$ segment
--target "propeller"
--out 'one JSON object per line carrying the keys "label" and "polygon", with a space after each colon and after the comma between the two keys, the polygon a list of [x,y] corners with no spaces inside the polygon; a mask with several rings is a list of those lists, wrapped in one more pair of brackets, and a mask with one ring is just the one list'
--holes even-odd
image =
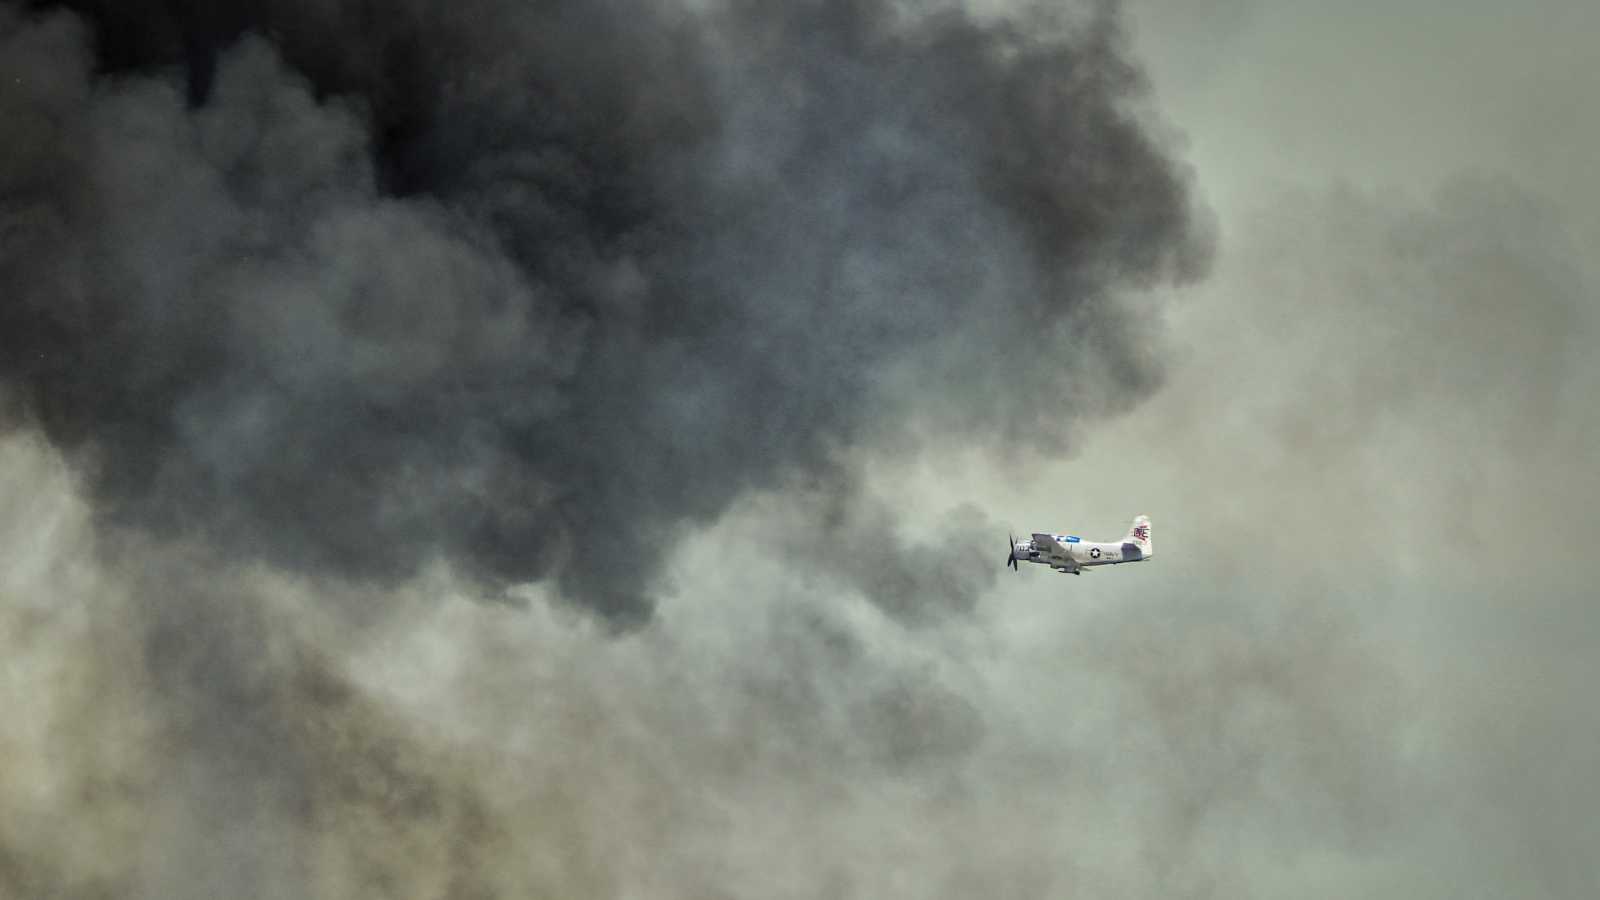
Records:
{"label": "propeller", "polygon": [[1016,543],[1014,537],[1008,533],[1009,549],[1007,563],[1013,570],[1020,571],[1017,559],[1015,555],[1015,549]]}

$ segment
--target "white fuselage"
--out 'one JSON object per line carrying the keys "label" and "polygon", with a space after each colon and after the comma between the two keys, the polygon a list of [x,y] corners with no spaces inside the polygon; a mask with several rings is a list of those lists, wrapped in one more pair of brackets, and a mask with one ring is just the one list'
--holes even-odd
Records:
{"label": "white fuselage", "polygon": [[1069,571],[1093,567],[1150,560],[1152,554],[1142,551],[1134,542],[1090,542],[1071,535],[1050,535],[1053,541],[1027,540],[1017,542],[1015,556],[1020,561],[1044,564],[1060,570]]}
{"label": "white fuselage", "polygon": [[1153,557],[1153,544],[1151,540],[1151,522],[1149,516],[1141,515],[1135,518],[1126,535],[1120,541],[1102,542],[1085,541],[1074,535],[1064,534],[1033,533],[1030,539],[1014,541],[1008,564],[1014,565],[1023,561],[1048,565],[1060,572],[1080,573],[1087,568],[1148,560]]}

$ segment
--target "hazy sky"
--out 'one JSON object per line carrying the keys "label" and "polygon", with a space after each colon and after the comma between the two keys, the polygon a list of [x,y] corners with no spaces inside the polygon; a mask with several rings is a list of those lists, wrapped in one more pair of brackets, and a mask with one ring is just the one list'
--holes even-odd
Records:
{"label": "hazy sky", "polygon": [[[0,120],[22,121],[0,170],[2,324],[7,431],[0,441],[0,650],[0,895],[24,897],[1585,897],[1600,894],[1600,660],[1588,535],[1600,531],[1599,406],[1600,179],[1593,4],[1129,2],[1126,56],[1083,15],[1064,25],[985,2],[974,22],[924,28],[865,1],[638,20],[619,2],[594,15],[511,16],[484,0],[417,67],[480,60],[430,87],[432,118],[393,98],[394,70],[349,63],[294,29],[344,7],[307,0],[263,39],[223,43],[197,99],[193,65],[148,6],[150,65],[94,76],[87,25],[111,6],[75,3],[87,18],[37,20],[0,6]],[[1006,529],[1119,535],[1136,512],[1154,518],[1154,561],[1077,578],[1002,569]],[[156,338],[197,362],[125,362]],[[613,36],[570,53],[541,32]],[[319,100],[307,82],[360,98]]]}

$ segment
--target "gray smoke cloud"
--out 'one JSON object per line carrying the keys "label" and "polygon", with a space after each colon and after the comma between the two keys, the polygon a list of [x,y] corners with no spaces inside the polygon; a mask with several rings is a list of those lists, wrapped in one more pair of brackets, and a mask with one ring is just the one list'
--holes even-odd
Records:
{"label": "gray smoke cloud", "polygon": [[1092,310],[1102,330],[1090,346],[1136,390],[1160,374],[1115,325],[1125,317],[1108,292],[1198,274],[1207,254],[1180,173],[1138,120],[1139,76],[1122,54],[1114,19],[980,23],[957,11],[843,1],[673,10],[652,3],[409,5],[380,13],[362,4],[77,4],[78,12],[5,13],[5,104],[19,150],[6,171],[4,378],[38,425],[79,464],[104,520],[170,538],[197,537],[228,556],[393,585],[439,560],[490,586],[551,579],[564,597],[622,623],[649,615],[652,577],[683,531],[713,521],[739,495],[793,476],[832,478],[839,450],[900,429],[916,412],[1021,439],[1049,433],[999,360],[1044,356],[1061,326]]}
{"label": "gray smoke cloud", "polygon": [[[1150,118],[1112,8],[977,19],[956,8],[836,0],[803,4],[243,3],[0,4],[0,398],[6,418],[0,456],[8,554],[0,611],[11,682],[0,746],[0,894],[31,897],[584,896],[795,896],[959,892],[997,876],[988,859],[936,867],[907,884],[871,862],[883,804],[930,816],[951,836],[976,795],[962,773],[993,745],[982,678],[938,647],[964,644],[998,567],[1000,527],[960,505],[918,536],[900,533],[892,492],[872,488],[876,465],[913,461],[950,437],[1035,448],[1118,406],[1107,394],[1150,388],[1162,375],[1122,291],[1195,278],[1208,266],[1209,233]],[[1042,412],[1028,394],[1029,359],[1050,359],[1049,378],[1105,388]],[[1023,894],[1050,883],[1036,866],[1015,876]],[[520,601],[505,610],[464,600],[488,592]]]}

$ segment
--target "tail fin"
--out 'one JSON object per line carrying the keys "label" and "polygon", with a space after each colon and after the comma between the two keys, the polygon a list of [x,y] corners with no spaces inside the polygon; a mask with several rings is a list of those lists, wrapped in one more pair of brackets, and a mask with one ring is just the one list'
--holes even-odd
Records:
{"label": "tail fin", "polygon": [[1124,543],[1132,543],[1140,550],[1143,557],[1153,556],[1153,545],[1151,537],[1151,519],[1145,515],[1139,515],[1134,520],[1128,533],[1124,538]]}

